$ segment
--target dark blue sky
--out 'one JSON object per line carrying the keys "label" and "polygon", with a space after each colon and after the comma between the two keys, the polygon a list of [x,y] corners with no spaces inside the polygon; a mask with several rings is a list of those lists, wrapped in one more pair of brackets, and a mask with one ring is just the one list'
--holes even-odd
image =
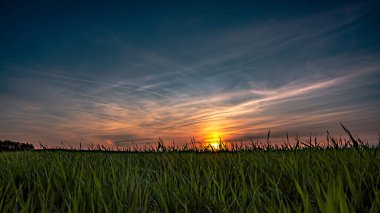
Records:
{"label": "dark blue sky", "polygon": [[88,142],[111,144],[118,141],[151,141],[160,136],[166,139],[182,140],[194,135],[200,140],[217,135],[230,138],[252,135],[260,136],[270,128],[275,136],[282,136],[284,132],[321,135],[328,129],[340,135],[339,122],[343,122],[360,136],[373,140],[380,130],[380,46],[379,13],[380,5],[378,1],[294,1],[290,2],[218,1],[212,2],[198,1],[162,3],[153,2],[69,1],[1,1],[0,9],[0,138],[50,144]]}

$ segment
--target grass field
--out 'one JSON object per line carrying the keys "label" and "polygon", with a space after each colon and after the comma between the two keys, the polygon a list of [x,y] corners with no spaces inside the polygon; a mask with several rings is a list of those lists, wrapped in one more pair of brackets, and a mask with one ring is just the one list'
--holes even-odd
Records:
{"label": "grass field", "polygon": [[205,153],[183,152],[139,153],[58,151],[0,152],[0,212],[6,212],[144,212],[148,211],[159,212],[278,212],[352,212],[380,212],[380,153],[374,149],[350,149],[317,150],[313,149],[278,151],[223,152]]}

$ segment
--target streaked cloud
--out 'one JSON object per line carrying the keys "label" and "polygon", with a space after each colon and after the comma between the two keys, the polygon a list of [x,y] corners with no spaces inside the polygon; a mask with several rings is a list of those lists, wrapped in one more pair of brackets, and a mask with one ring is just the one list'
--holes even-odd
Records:
{"label": "streaked cloud", "polygon": [[[69,65],[37,62],[20,63],[9,60],[0,61],[0,68],[4,73],[0,82],[0,137],[59,145],[63,141],[69,144],[87,143],[124,144],[133,141],[137,144],[148,144],[160,137],[181,142],[193,135],[200,140],[204,139],[210,131],[220,131],[227,138],[264,134],[270,128],[276,137],[287,132],[295,134],[323,134],[327,128],[340,133],[338,122],[343,122],[353,129],[363,133],[365,137],[373,139],[380,129],[379,91],[380,57],[379,48],[368,48],[359,41],[367,37],[360,31],[363,26],[371,27],[372,16],[377,12],[367,4],[352,4],[329,10],[323,10],[302,16],[281,19],[275,17],[259,22],[251,21],[240,24],[197,31],[184,37],[178,29],[169,27],[165,33],[179,33],[175,40],[157,42],[150,47],[134,45],[125,34],[108,29],[93,37],[86,37],[93,49],[105,47],[114,57],[109,59],[106,52],[97,54],[104,55],[104,61],[86,60]],[[163,22],[162,27],[170,23]]]}

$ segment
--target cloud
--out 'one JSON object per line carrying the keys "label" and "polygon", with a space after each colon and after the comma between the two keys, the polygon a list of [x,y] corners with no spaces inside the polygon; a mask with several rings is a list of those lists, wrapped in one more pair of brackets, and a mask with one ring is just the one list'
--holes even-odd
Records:
{"label": "cloud", "polygon": [[379,53],[375,51],[356,51],[355,45],[346,45],[344,37],[354,38],[361,23],[365,22],[365,16],[374,11],[362,6],[355,5],[331,11],[296,18],[267,20],[260,23],[256,22],[199,32],[190,38],[181,37],[163,46],[159,44],[150,49],[132,47],[121,34],[110,33],[96,40],[96,44],[105,45],[110,42],[98,40],[109,39],[117,44],[117,58],[102,71],[88,60],[73,70],[43,63],[11,64],[2,64],[1,68],[9,73],[0,80],[0,136],[5,138],[31,135],[34,144],[40,140],[55,144],[63,140],[74,144],[78,142],[124,144],[133,140],[136,144],[153,142],[159,137],[182,140],[191,136],[203,138],[208,131],[220,131],[231,137],[260,133],[268,130],[308,132],[308,128],[320,132],[325,128],[331,128],[340,121],[347,121],[355,128],[368,129],[366,135],[377,131],[380,112],[376,107],[379,102]]}

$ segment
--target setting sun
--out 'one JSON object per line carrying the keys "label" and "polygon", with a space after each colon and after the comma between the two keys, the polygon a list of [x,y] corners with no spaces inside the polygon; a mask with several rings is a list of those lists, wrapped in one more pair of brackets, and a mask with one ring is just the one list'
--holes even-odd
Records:
{"label": "setting sun", "polygon": [[226,144],[222,142],[222,138],[223,134],[219,132],[215,131],[208,135],[207,135],[205,139],[204,138],[205,144],[210,150],[218,150],[223,149],[226,145]]}

